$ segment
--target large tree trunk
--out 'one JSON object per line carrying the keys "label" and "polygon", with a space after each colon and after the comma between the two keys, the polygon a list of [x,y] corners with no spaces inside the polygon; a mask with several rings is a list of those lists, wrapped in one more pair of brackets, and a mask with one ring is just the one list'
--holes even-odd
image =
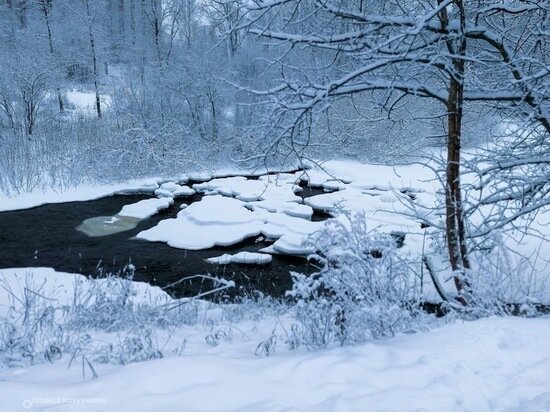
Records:
{"label": "large tree trunk", "polygon": [[[466,238],[461,184],[460,179],[462,125],[464,95],[464,81],[466,48],[465,25],[465,12],[462,0],[455,0],[455,4],[459,11],[461,28],[459,40],[447,39],[447,46],[449,53],[453,56],[452,63],[452,70],[450,74],[447,106],[448,126],[447,149],[446,186],[445,206],[446,212],[446,231],[449,260],[453,273],[454,282],[461,302],[466,303],[465,293],[467,292],[468,284],[466,277],[466,272],[470,267]],[[449,23],[446,8],[440,12],[440,21],[445,29]]]}
{"label": "large tree trunk", "polygon": [[460,83],[453,79],[450,82],[448,105],[448,130],[447,153],[446,184],[446,231],[450,263],[453,271],[455,272],[454,279],[455,285],[459,293],[463,291],[466,284],[464,277],[464,270],[469,268],[469,263],[467,249],[465,239],[465,228],[463,215],[462,194],[460,180],[460,167],[462,109],[461,106],[462,103],[461,98],[463,87]]}

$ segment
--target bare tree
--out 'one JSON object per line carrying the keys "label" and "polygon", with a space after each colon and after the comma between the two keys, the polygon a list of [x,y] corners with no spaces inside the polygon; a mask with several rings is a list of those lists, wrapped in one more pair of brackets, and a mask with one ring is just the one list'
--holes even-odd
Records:
{"label": "bare tree", "polygon": [[191,47],[194,35],[195,35],[197,27],[198,12],[198,8],[196,0],[186,0],[182,6],[181,31],[182,35],[185,40],[187,47]]}
{"label": "bare tree", "polygon": [[18,0],[17,3],[17,12],[20,28],[24,29],[26,27],[27,23],[27,13],[28,5],[27,0]]}
{"label": "bare tree", "polygon": [[[482,237],[491,231],[514,225],[517,219],[522,225],[540,210],[550,205],[549,164],[550,148],[548,144],[550,135],[550,34],[547,29],[550,23],[550,2],[515,2],[511,4],[492,4],[481,9],[476,17],[477,27],[470,30],[470,36],[481,44],[485,53],[481,61],[499,61],[484,70],[478,70],[479,80],[477,87],[481,95],[499,94],[503,97],[492,101],[502,113],[506,131],[502,134],[500,143],[470,166],[480,176],[474,188],[481,194],[469,213],[474,213],[479,208],[484,208],[486,220],[471,236]],[[494,71],[501,72],[502,76],[494,77]]]}
{"label": "bare tree", "polygon": [[[413,101],[423,98],[438,102],[443,110],[446,121],[447,155],[445,185],[445,228],[450,263],[460,300],[466,304],[468,289],[469,250],[461,181],[461,153],[464,107],[466,102],[483,102],[499,108],[504,107],[515,115],[523,113],[547,130],[549,65],[543,64],[536,51],[542,48],[541,37],[547,45],[548,32],[543,23],[547,20],[548,4],[516,1],[509,6],[468,5],[461,0],[368,2],[368,5],[330,0],[303,1],[299,0],[254,0],[243,2],[242,17],[237,27],[287,48],[277,62],[281,68],[282,80],[279,86],[257,94],[269,97],[275,106],[275,136],[267,150],[273,152],[285,147],[300,156],[311,142],[311,129],[315,119],[340,100],[354,95],[371,93],[389,111],[406,99]],[[525,28],[523,35],[518,27],[509,28],[510,16],[524,14],[522,19],[540,24],[538,42],[531,38],[525,48]],[[317,56],[324,56],[325,71],[318,67],[307,70],[288,57],[295,57],[298,50],[318,50]],[[526,74],[521,68],[530,64],[535,67]],[[484,79],[486,86],[480,86],[480,77]]]}
{"label": "bare tree", "polygon": [[26,135],[31,136],[32,135],[36,124],[38,113],[47,91],[48,77],[46,73],[38,72],[28,76],[24,76],[18,73],[16,75],[18,85],[24,107],[24,120]]}
{"label": "bare tree", "polygon": [[[39,3],[42,10],[44,16],[44,20],[46,24],[47,33],[49,49],[52,58],[55,59],[56,57],[55,48],[54,50],[53,42],[51,26],[50,17],[50,13],[52,6],[52,0],[39,0]],[[61,92],[59,87],[56,88],[57,92],[58,105],[60,113],[64,112],[64,106],[62,97]]]}
{"label": "bare tree", "polygon": [[89,0],[84,0],[86,11],[85,21],[87,26],[88,33],[92,60],[95,96],[96,106],[96,110],[98,118],[102,118],[101,102],[99,90],[99,84],[98,61],[93,27],[94,20],[91,13],[89,2]]}
{"label": "bare tree", "polygon": [[239,23],[242,17],[241,13],[243,12],[240,6],[240,0],[208,0],[205,4],[206,13],[208,17],[219,32],[226,41],[228,54],[231,57],[235,55],[241,41],[242,34],[239,28]]}

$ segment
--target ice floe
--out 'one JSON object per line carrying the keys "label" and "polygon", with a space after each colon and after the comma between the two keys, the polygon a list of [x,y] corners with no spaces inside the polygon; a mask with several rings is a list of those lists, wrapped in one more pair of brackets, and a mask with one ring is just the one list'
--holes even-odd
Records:
{"label": "ice floe", "polygon": [[163,220],[157,226],[139,233],[137,237],[145,240],[165,242],[174,247],[193,250],[209,248],[215,246],[226,246],[237,243],[249,237],[256,236],[261,234],[270,239],[277,239],[288,234],[294,234],[305,236],[317,230],[322,223],[291,216],[287,214],[270,212],[261,208],[250,210],[247,203],[237,199],[218,195],[204,196],[201,201],[195,202],[179,212],[177,218]]}
{"label": "ice floe", "polygon": [[244,202],[231,198],[216,195],[214,196],[206,196],[200,201],[194,203],[179,212],[177,218],[162,220],[157,226],[139,233],[137,237],[145,240],[165,242],[172,247],[193,250],[206,249],[215,246],[228,246],[239,242],[249,237],[259,235],[262,230],[254,213],[246,208]]}
{"label": "ice floe", "polygon": [[158,212],[171,206],[174,201],[172,198],[150,198],[131,204],[123,206],[119,213],[113,216],[102,216],[94,217],[84,220],[76,229],[91,237],[97,237],[106,236],[130,230],[135,228],[139,222],[150,217]]}
{"label": "ice floe", "polygon": [[129,216],[120,216],[117,215],[113,216],[101,216],[85,219],[76,229],[90,237],[98,237],[107,236],[118,233],[134,229],[142,219]]}
{"label": "ice floe", "polygon": [[173,199],[169,198],[150,198],[152,199],[147,199],[131,204],[123,206],[121,210],[117,215],[132,217],[137,218],[142,220],[151,217],[159,211],[165,209],[169,207],[174,203]]}
{"label": "ice floe", "polygon": [[187,186],[175,183],[176,182],[166,182],[161,184],[159,188],[154,191],[154,194],[159,197],[177,198],[193,196],[196,192],[191,188]]}
{"label": "ice floe", "polygon": [[234,255],[228,254],[223,254],[223,255],[206,259],[207,262],[214,264],[223,265],[227,265],[233,263],[245,264],[258,265],[262,265],[269,264],[272,260],[272,256],[268,254],[261,253],[247,252],[240,252]]}

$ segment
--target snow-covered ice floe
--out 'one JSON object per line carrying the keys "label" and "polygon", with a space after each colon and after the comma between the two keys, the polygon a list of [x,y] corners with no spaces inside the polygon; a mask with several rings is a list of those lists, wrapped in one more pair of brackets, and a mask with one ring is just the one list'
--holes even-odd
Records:
{"label": "snow-covered ice floe", "polygon": [[161,184],[159,188],[154,191],[155,196],[164,197],[176,198],[193,196],[196,192],[190,187],[173,182],[167,182],[162,184]]}
{"label": "snow-covered ice floe", "polygon": [[[407,211],[408,202],[413,198],[430,201],[426,194],[435,194],[432,171],[420,165],[412,166],[395,166],[365,165],[357,162],[336,161],[323,163],[322,168],[293,173],[282,173],[278,175],[264,175],[254,179],[238,176],[218,178],[191,186],[195,191],[205,194],[204,198],[178,214],[177,218],[160,222],[156,227],[140,233],[138,237],[146,240],[167,242],[171,246],[187,249],[201,249],[238,243],[248,237],[262,235],[275,242],[269,252],[306,256],[313,251],[311,246],[305,246],[305,241],[308,236],[322,227],[322,223],[310,221],[315,209],[338,215],[340,211],[353,211],[366,213],[370,228],[390,233],[396,231],[418,235],[421,223],[401,214]],[[303,199],[295,194],[301,188],[295,184],[301,180],[307,180],[310,184],[337,191],[317,195]],[[413,240],[407,246],[419,244]]]}
{"label": "snow-covered ice floe", "polygon": [[200,201],[193,203],[179,212],[176,218],[163,220],[157,226],[139,233],[137,237],[145,240],[165,242],[172,247],[194,250],[210,248],[216,246],[229,246],[240,242],[247,238],[257,236],[261,234],[267,238],[274,239],[293,234],[298,234],[306,236],[319,228],[322,223],[314,222],[282,213],[273,213],[261,208],[250,211],[246,202],[233,198],[220,195],[210,195],[205,197]]}
{"label": "snow-covered ice floe", "polygon": [[173,200],[169,198],[153,198],[151,199],[147,199],[131,204],[123,206],[121,210],[117,215],[132,217],[140,219],[146,219],[157,213],[159,211],[165,209],[169,207],[173,204]]}
{"label": "snow-covered ice floe", "polygon": [[235,199],[217,195],[215,196],[205,196],[201,201],[193,203],[178,213],[177,218],[162,220],[157,226],[139,233],[137,237],[145,240],[165,242],[172,247],[193,250],[206,249],[215,246],[228,246],[239,242],[251,236],[256,236],[260,234],[260,228],[252,212],[244,207],[244,203]]}
{"label": "snow-covered ice floe", "polygon": [[234,254],[223,254],[223,255],[206,259],[206,262],[219,265],[226,265],[234,263],[242,264],[261,265],[269,264],[272,260],[272,256],[268,254],[261,253],[247,252],[241,252]]}

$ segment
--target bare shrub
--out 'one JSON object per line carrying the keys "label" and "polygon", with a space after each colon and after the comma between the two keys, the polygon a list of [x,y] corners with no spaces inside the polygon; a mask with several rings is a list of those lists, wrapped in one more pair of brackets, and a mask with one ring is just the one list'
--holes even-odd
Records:
{"label": "bare shrub", "polygon": [[321,262],[322,268],[320,272],[309,276],[293,273],[294,285],[290,295],[297,300],[297,318],[300,324],[292,329],[292,343],[295,347],[300,342],[309,347],[324,347],[335,341],[342,344],[360,342],[413,330],[415,326],[414,318],[420,315],[409,302],[411,296],[414,276],[407,261],[400,257],[397,251],[394,240],[391,236],[369,231],[364,214],[344,214],[338,219],[328,221],[324,229],[313,235],[309,241],[318,251],[312,257]]}

